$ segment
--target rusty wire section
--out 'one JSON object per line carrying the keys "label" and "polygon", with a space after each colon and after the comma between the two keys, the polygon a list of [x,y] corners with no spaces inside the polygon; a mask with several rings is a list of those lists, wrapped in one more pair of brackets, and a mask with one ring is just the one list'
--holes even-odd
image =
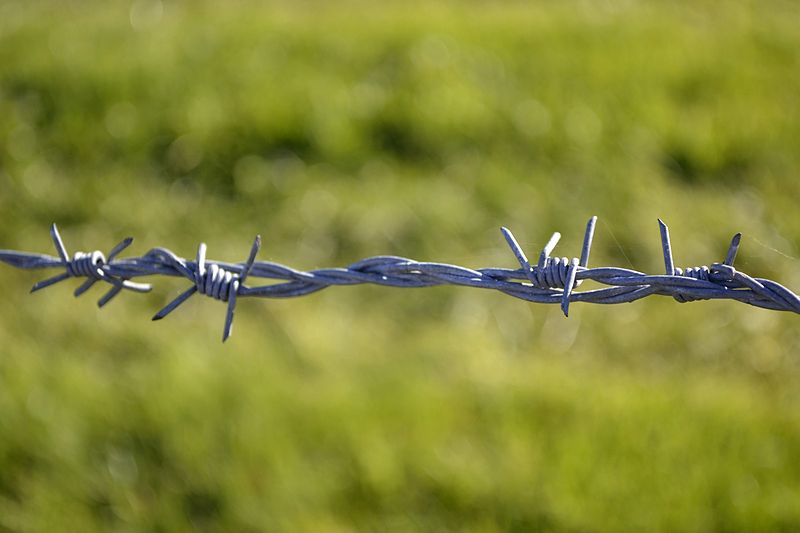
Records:
{"label": "rusty wire section", "polygon": [[[724,261],[712,265],[683,269],[674,266],[668,227],[659,219],[662,249],[665,265],[665,274],[650,275],[630,269],[611,267],[588,268],[588,263],[597,217],[592,217],[587,224],[580,258],[550,257],[561,236],[555,232],[541,252],[536,264],[531,264],[510,230],[500,229],[520,265],[518,269],[496,268],[471,269],[443,263],[423,262],[397,256],[376,256],[361,260],[346,267],[301,271],[277,263],[255,260],[261,245],[260,235],[256,237],[246,262],[234,264],[206,259],[206,244],[200,243],[194,262],[183,258],[164,248],[154,248],[141,257],[116,258],[132,242],[131,238],[124,239],[105,256],[102,252],[77,252],[70,259],[55,223],[51,228],[51,236],[59,257],[0,249],[0,261],[22,269],[62,268],[64,272],[35,284],[31,293],[69,278],[83,278],[84,282],[73,292],[78,297],[99,281],[111,286],[97,303],[101,308],[123,290],[149,292],[152,285],[130,281],[135,278],[160,275],[184,277],[192,284],[154,316],[153,320],[163,319],[196,292],[227,303],[223,341],[230,337],[237,298],[243,297],[288,298],[306,295],[333,285],[351,285],[367,283],[405,288],[456,285],[496,290],[517,298],[537,303],[559,304],[566,317],[572,302],[607,304],[627,303],[652,295],[672,296],[678,302],[715,299],[729,299],[768,309],[800,313],[800,296],[778,283],[767,279],[755,278],[736,270],[733,265],[740,244],[741,234],[734,235]],[[607,287],[583,291],[574,290],[587,278]],[[255,278],[277,280],[277,283],[257,286],[244,285],[246,280]]]}

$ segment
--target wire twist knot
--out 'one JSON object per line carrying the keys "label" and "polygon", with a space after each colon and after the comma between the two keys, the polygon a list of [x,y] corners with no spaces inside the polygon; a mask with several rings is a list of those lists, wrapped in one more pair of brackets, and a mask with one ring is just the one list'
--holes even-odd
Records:
{"label": "wire twist knot", "polygon": [[238,293],[239,285],[239,274],[233,273],[213,263],[203,272],[198,268],[195,273],[195,283],[199,293],[227,303],[232,293]]}
{"label": "wire twist knot", "polygon": [[[741,233],[735,234],[732,239],[725,260],[721,263],[713,263],[711,268],[706,266],[692,267],[686,269],[676,268],[673,259],[668,227],[660,218],[659,223],[666,273],[669,275],[689,278],[716,283],[724,283],[734,281],[737,275],[736,270],[733,266],[740,245]],[[709,299],[709,298],[678,292],[672,296],[677,302],[682,303]]]}
{"label": "wire twist knot", "polygon": [[237,296],[252,268],[261,245],[261,235],[255,237],[248,259],[243,266],[241,274],[232,272],[212,262],[206,267],[206,243],[201,243],[198,247],[196,261],[193,269],[182,260],[167,250],[156,250],[157,255],[162,255],[172,265],[174,269],[193,282],[193,285],[178,296],[155,315],[152,320],[159,320],[165,317],[196,292],[213,298],[228,303],[225,326],[223,332],[223,342],[227,340],[231,333]]}
{"label": "wire twist knot", "polygon": [[[702,266],[698,267],[689,267],[685,269],[686,270],[676,267],[673,275],[695,279],[702,281],[711,281],[711,272],[708,266]],[[705,298],[681,293],[673,296],[676,301],[680,303],[684,303],[703,300],[707,300],[709,298]]]}
{"label": "wire twist knot", "polygon": [[66,263],[66,272],[72,277],[91,277],[99,280],[104,278],[102,267],[106,262],[105,256],[98,250],[88,253],[80,251],[75,252],[72,260]]}
{"label": "wire twist knot", "polygon": [[709,276],[712,281],[719,282],[729,282],[734,281],[737,273],[736,269],[731,264],[717,263],[712,263]]}
{"label": "wire twist knot", "polygon": [[[102,307],[124,289],[140,292],[147,292],[151,290],[151,285],[132,282],[125,278],[121,278],[110,275],[104,268],[108,263],[103,253],[98,250],[88,253],[80,251],[76,252],[70,261],[66,248],[55,224],[53,224],[50,231],[53,242],[65,272],[37,283],[31,288],[32,293],[72,277],[84,277],[88,279],[74,291],[74,296],[78,297],[89,289],[98,281],[105,281],[113,286],[103,297],[98,300],[98,306]],[[108,257],[109,262],[132,243],[133,239],[129,237],[124,239],[111,250]]]}
{"label": "wire twist knot", "polygon": [[685,269],[677,268],[675,270],[675,275],[680,276],[706,281],[710,281],[710,271],[709,267],[705,266],[698,267],[689,267]]}
{"label": "wire twist knot", "polygon": [[532,267],[522,249],[513,235],[507,228],[502,227],[501,231],[521,266],[524,273],[533,287],[541,289],[562,289],[561,310],[567,317],[569,308],[571,291],[581,283],[576,279],[579,268],[587,268],[597,217],[595,216],[590,218],[587,224],[580,259],[551,258],[550,255],[559,241],[561,236],[559,232],[553,233],[550,239],[541,252],[537,265]]}
{"label": "wire twist knot", "polygon": [[[570,268],[574,265],[579,265],[579,259],[575,258],[570,260],[566,257],[546,257],[542,266],[535,266],[531,267],[529,279],[531,280],[533,286],[544,289],[549,288],[554,288],[565,289],[568,282]],[[576,287],[580,285],[581,281],[573,279],[572,288]]]}

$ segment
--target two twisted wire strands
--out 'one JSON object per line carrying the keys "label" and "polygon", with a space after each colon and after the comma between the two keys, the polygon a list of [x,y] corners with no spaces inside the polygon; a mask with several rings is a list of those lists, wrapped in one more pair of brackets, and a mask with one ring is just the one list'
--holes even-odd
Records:
{"label": "two twisted wire strands", "polygon": [[[130,281],[135,278],[159,275],[185,277],[192,285],[154,315],[153,320],[161,320],[197,292],[228,304],[222,340],[227,340],[231,333],[237,297],[287,298],[303,296],[333,285],[350,285],[368,283],[404,288],[455,285],[497,290],[514,297],[537,303],[560,304],[563,314],[568,317],[570,303],[577,301],[602,304],[628,303],[652,295],[668,295],[680,303],[711,299],[729,299],[768,309],[800,313],[800,296],[778,283],[767,279],[752,277],[735,269],[733,265],[741,240],[741,234],[734,235],[723,263],[685,269],[675,268],[668,226],[659,220],[665,271],[664,275],[650,275],[631,269],[612,267],[589,268],[588,263],[597,217],[592,217],[587,223],[580,258],[550,257],[561,236],[555,232],[541,252],[536,264],[532,265],[510,230],[500,229],[520,265],[519,269],[493,268],[472,269],[443,263],[423,262],[397,256],[377,256],[364,259],[346,267],[301,271],[276,263],[255,260],[261,246],[261,236],[256,236],[247,261],[236,264],[206,260],[206,243],[200,243],[194,262],[183,258],[164,248],[154,248],[141,257],[117,258],[132,242],[133,238],[126,238],[114,247],[106,257],[102,252],[76,252],[71,259],[55,224],[51,228],[50,234],[59,257],[0,249],[0,260],[21,269],[62,268],[62,273],[34,284],[31,293],[70,278],[84,278],[83,283],[73,292],[77,298],[99,281],[111,286],[97,303],[101,308],[123,290],[149,292],[152,285]],[[587,278],[607,287],[578,292],[574,290]],[[251,278],[279,280],[272,284],[256,286],[244,285]]]}

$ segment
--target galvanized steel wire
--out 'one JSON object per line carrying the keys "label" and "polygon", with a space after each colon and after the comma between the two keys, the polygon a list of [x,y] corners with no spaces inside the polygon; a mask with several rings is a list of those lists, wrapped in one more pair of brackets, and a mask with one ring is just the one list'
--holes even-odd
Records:
{"label": "galvanized steel wire", "polygon": [[[102,252],[76,252],[71,259],[55,224],[50,229],[57,256],[0,249],[0,260],[21,269],[62,268],[62,273],[34,284],[31,293],[70,278],[84,278],[83,283],[73,292],[77,298],[99,281],[111,286],[97,303],[101,308],[123,290],[148,293],[152,286],[130,280],[146,276],[182,276],[192,284],[154,316],[153,320],[163,319],[196,292],[227,303],[223,342],[230,336],[237,299],[245,297],[288,298],[303,296],[334,285],[376,284],[402,288],[453,285],[492,289],[534,303],[559,304],[566,317],[572,302],[607,304],[627,303],[652,295],[667,295],[682,303],[699,300],[728,299],[767,309],[800,313],[800,297],[779,283],[740,272],[733,265],[740,244],[741,234],[734,235],[724,261],[712,265],[682,269],[674,266],[668,227],[659,219],[665,274],[651,275],[630,269],[614,267],[589,268],[588,263],[597,217],[592,217],[587,224],[580,258],[550,257],[561,236],[556,231],[541,252],[537,263],[532,265],[509,229],[500,229],[520,265],[519,269],[497,268],[472,269],[444,263],[424,262],[398,256],[377,256],[364,259],[343,268],[331,268],[303,271],[273,262],[255,260],[261,246],[260,236],[256,237],[247,260],[242,263],[230,263],[206,259],[206,244],[200,244],[194,261],[182,258],[165,248],[154,248],[141,257],[117,258],[132,242],[133,238],[126,238],[114,247],[106,257]],[[606,287],[582,291],[575,290],[585,280],[592,280]],[[253,278],[278,280],[273,284],[249,286],[244,282]]]}

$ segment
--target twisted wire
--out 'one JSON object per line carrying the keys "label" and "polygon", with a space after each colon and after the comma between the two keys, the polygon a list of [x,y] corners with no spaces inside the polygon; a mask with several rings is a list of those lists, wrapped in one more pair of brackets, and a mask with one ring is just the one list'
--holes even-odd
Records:
{"label": "twisted wire", "polygon": [[564,289],[567,282],[570,266],[572,262],[567,257],[548,258],[542,268],[536,267],[532,267],[532,277],[537,281],[534,285],[540,288],[557,288]]}
{"label": "twisted wire", "polygon": [[[710,281],[711,271],[709,267],[704,265],[699,267],[689,267],[685,269],[675,267],[675,275],[705,281]],[[685,303],[693,301],[698,301],[706,298],[695,297],[683,294],[677,294],[672,297],[680,303]]]}
{"label": "twisted wire", "polygon": [[92,277],[96,279],[102,279],[103,275],[100,268],[107,261],[101,251],[96,251],[89,253],[78,251],[74,255],[72,260],[66,264],[66,272],[72,277]]}
{"label": "twisted wire", "polygon": [[199,293],[224,302],[229,301],[229,295],[238,289],[233,286],[236,281],[237,275],[214,264],[211,264],[206,272],[204,276],[197,275],[196,282]]}
{"label": "twisted wire", "polygon": [[[163,319],[196,292],[228,304],[222,341],[230,337],[237,298],[243,297],[289,298],[307,295],[331,286],[369,284],[406,288],[451,285],[490,289],[524,300],[537,303],[559,304],[566,317],[572,302],[607,304],[629,303],[652,295],[670,296],[682,303],[700,300],[728,299],[767,309],[800,313],[800,296],[775,281],[752,277],[733,267],[742,234],[734,235],[725,258],[721,263],[683,269],[675,267],[668,227],[659,219],[665,274],[650,275],[631,269],[612,267],[587,267],[596,223],[596,216],[587,223],[580,258],[550,257],[561,236],[555,232],[542,250],[536,264],[532,265],[509,229],[500,229],[519,264],[519,269],[497,268],[472,269],[444,263],[424,262],[397,256],[377,256],[364,259],[343,268],[330,268],[302,271],[277,263],[255,260],[261,245],[260,235],[255,238],[248,258],[243,264],[206,260],[206,244],[200,244],[194,261],[181,258],[166,248],[153,248],[143,256],[117,259],[117,255],[131,244],[132,238],[125,239],[114,247],[106,258],[100,251],[75,253],[71,261],[55,224],[51,228],[51,236],[59,257],[9,250],[0,250],[0,260],[21,269],[63,268],[64,272],[34,285],[32,293],[71,277],[86,279],[74,293],[77,297],[99,281],[112,286],[98,302],[101,307],[124,289],[139,292],[151,291],[150,284],[134,283],[131,279],[147,276],[176,276],[184,278],[192,284],[156,314],[152,320]],[[584,280],[592,280],[604,286],[590,290],[575,291]],[[250,278],[276,280],[271,284],[252,286],[244,284]]]}

